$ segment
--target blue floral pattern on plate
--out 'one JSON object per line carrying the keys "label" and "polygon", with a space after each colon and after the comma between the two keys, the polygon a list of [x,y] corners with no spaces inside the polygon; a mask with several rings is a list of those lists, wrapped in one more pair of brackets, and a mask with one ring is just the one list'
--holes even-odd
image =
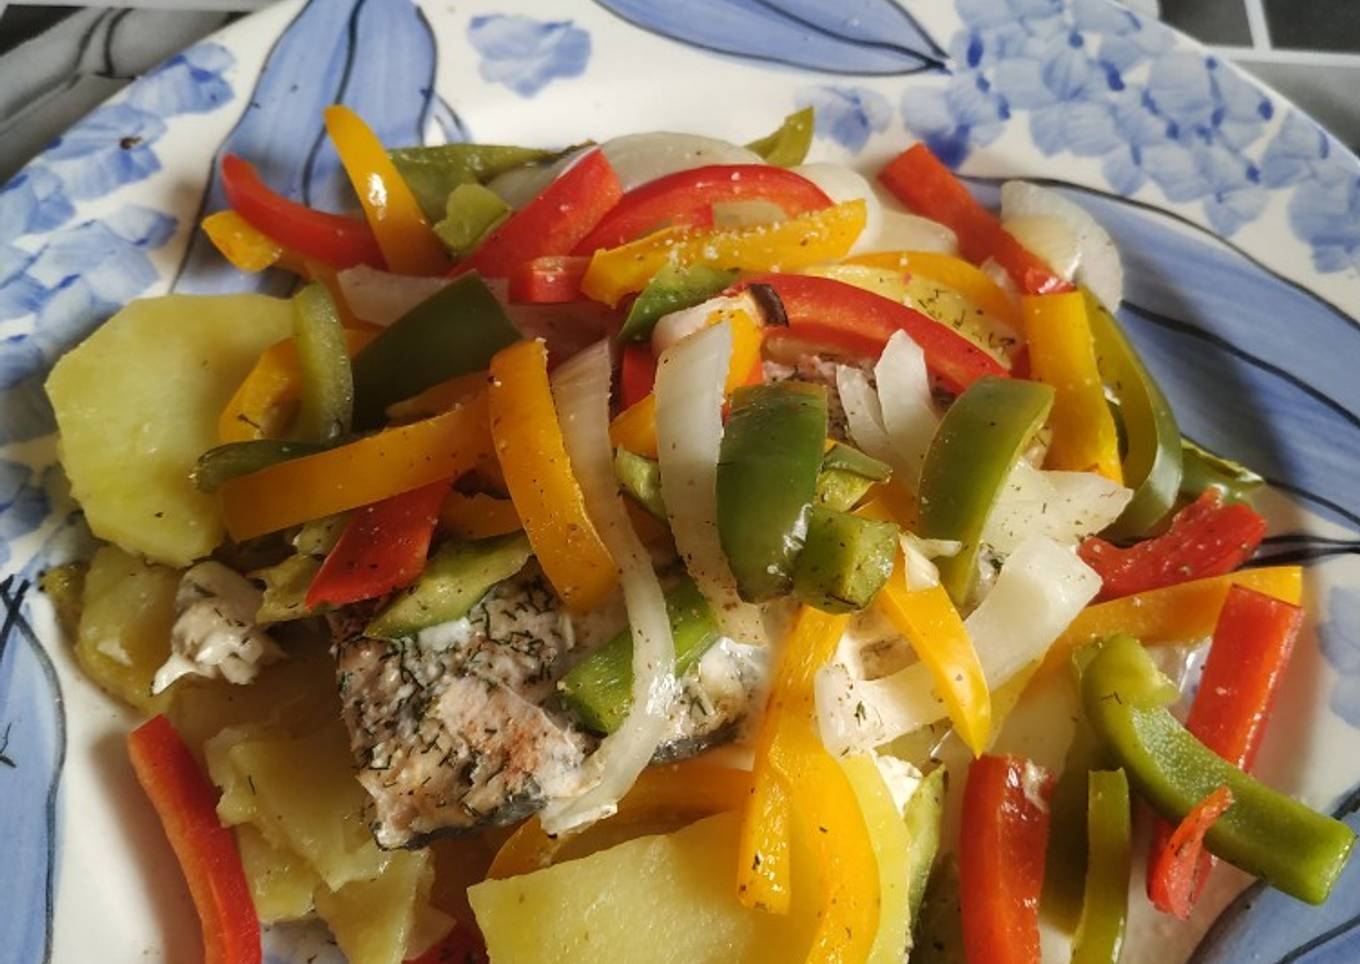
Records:
{"label": "blue floral pattern on plate", "polygon": [[892,118],[892,106],[884,95],[870,88],[845,86],[821,86],[804,88],[797,93],[796,100],[800,107],[813,107],[815,114],[815,132],[817,136],[830,138],[852,153],[860,151],[872,135],[886,131]]}
{"label": "blue floral pattern on plate", "polygon": [[519,15],[494,14],[473,17],[468,28],[468,39],[481,56],[480,73],[485,80],[505,85],[523,97],[533,97],[554,79],[576,77],[584,73],[590,55],[591,43],[589,34],[569,21],[541,21]]}

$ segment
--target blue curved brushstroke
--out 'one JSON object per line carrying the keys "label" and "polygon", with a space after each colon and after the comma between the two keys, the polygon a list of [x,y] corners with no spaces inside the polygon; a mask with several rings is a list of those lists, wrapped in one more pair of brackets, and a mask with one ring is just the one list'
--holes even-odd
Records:
{"label": "blue curved brushstroke", "polygon": [[[1168,395],[1184,431],[1207,446],[1252,466],[1274,485],[1303,499],[1320,515],[1360,532],[1360,489],[1353,484],[1354,465],[1360,464],[1360,380],[1355,377],[1355,360],[1360,357],[1360,324],[1307,291],[1283,280],[1201,230],[1189,228],[1173,218],[1114,197],[1053,185],[1055,189],[1088,210],[1110,234],[1121,251],[1125,272],[1125,304],[1118,317]],[[995,200],[996,185],[977,184],[978,196]]]}
{"label": "blue curved brushstroke", "polygon": [[5,617],[0,629],[0,840],[23,842],[23,846],[9,846],[4,875],[0,875],[0,934],[4,935],[6,959],[25,962],[46,962],[51,958],[59,824],[60,782],[66,747],[64,704],[55,668],[21,610],[28,584],[10,578],[0,585]]}
{"label": "blue curved brushstroke", "polygon": [[660,3],[653,0],[596,0],[599,4],[630,23],[662,36],[704,49],[757,60],[835,74],[900,75],[941,68],[943,59],[938,47],[893,0],[853,0],[847,3],[820,3],[815,0],[688,0],[684,3]]}
{"label": "blue curved brushstroke", "polygon": [[[1190,958],[1188,964],[1239,964],[1256,961],[1265,964],[1303,964],[1349,964],[1360,959],[1360,861],[1352,859],[1339,877],[1327,902],[1315,908],[1257,882],[1247,889],[1215,921]],[[1360,792],[1352,792],[1333,813],[1354,830],[1360,830]]]}

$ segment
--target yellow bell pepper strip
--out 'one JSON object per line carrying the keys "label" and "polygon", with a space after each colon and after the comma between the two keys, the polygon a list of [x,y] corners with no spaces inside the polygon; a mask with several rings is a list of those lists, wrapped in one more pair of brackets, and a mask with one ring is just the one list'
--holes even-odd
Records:
{"label": "yellow bell pepper strip", "polygon": [[846,264],[898,269],[912,275],[927,279],[957,292],[980,309],[1015,328],[1021,328],[1023,320],[1014,298],[992,280],[985,272],[961,258],[934,252],[919,252],[899,251],[867,253],[846,259]]}
{"label": "yellow bell pepper strip", "polygon": [[[627,795],[620,801],[617,813],[601,826],[607,826],[668,816],[700,817],[739,809],[750,795],[752,776],[747,771],[718,766],[701,760],[693,759],[674,764],[651,767],[643,772]],[[534,817],[521,824],[499,849],[487,874],[489,879],[502,879],[538,870],[551,865],[559,852],[571,837],[561,835],[554,837],[545,834],[538,818]]]}
{"label": "yellow bell pepper strip", "polygon": [[280,264],[285,255],[285,249],[281,244],[253,226],[233,209],[225,209],[214,213],[204,218],[199,225],[218,251],[237,269],[249,273],[255,273]]}
{"label": "yellow bell pepper strip", "polygon": [[449,493],[439,512],[440,526],[461,539],[480,540],[519,531],[523,527],[512,501],[491,496],[484,493],[465,494],[455,489]]}
{"label": "yellow bell pepper strip", "polygon": [[618,583],[616,565],[587,514],[581,489],[572,473],[554,406],[547,370],[547,349],[541,340],[524,341],[496,353],[490,364],[489,408],[494,446],[512,500],[542,568],[568,609],[583,613],[601,604]]}
{"label": "yellow bell pepper strip", "polygon": [[[221,443],[241,442],[282,435],[288,426],[280,424],[287,404],[297,400],[301,385],[296,343],[291,338],[277,343],[265,350],[220,415],[218,422],[218,436]],[[358,329],[346,329],[344,334],[347,350],[352,357],[375,336],[376,332]],[[447,411],[447,404],[439,411]]]}
{"label": "yellow bell pepper strip", "polygon": [[390,422],[401,423],[427,418],[447,410],[485,385],[488,377],[484,370],[463,375],[455,376],[431,387],[410,398],[392,404],[387,407],[386,414]]}
{"label": "yellow bell pepper strip", "polygon": [[841,768],[820,743],[813,722],[813,681],[816,671],[831,658],[849,618],[802,607],[778,660],[774,683],[758,737],[753,787],[739,840],[738,865],[738,895],[743,904],[780,913],[788,912],[790,893],[790,812],[811,839],[818,862],[822,889],[818,921],[807,960],[821,962],[864,961],[878,931],[879,897],[877,861],[854,790]]}
{"label": "yellow bell pepper strip", "polygon": [[1302,596],[1302,569],[1296,565],[1250,569],[1153,590],[1090,606],[1083,610],[1051,647],[1039,672],[1044,675],[1057,671],[1068,664],[1075,648],[1122,631],[1136,636],[1146,645],[1193,641],[1212,635],[1230,587],[1238,585],[1297,606]]}
{"label": "yellow bell pepper strip", "polygon": [[221,491],[224,521],[228,532],[236,542],[378,501],[444,479],[457,478],[493,452],[486,393],[478,393],[447,413],[423,421],[391,429],[316,454],[286,461],[227,482]]}
{"label": "yellow bell pepper strip", "polygon": [[959,614],[942,585],[914,591],[907,588],[900,560],[897,569],[876,598],[876,606],[906,640],[931,672],[935,685],[961,737],[976,757],[985,752],[991,737],[991,699],[979,659]]}
{"label": "yellow bell pepper strip", "polygon": [[864,201],[857,199],[774,224],[719,230],[678,227],[663,229],[628,244],[595,252],[581,284],[584,295],[614,307],[626,294],[641,291],[654,274],[668,263],[689,264],[702,262],[712,267],[755,271],[788,271],[843,257],[864,228],[866,213]]}
{"label": "yellow bell pepper strip", "polygon": [[[724,390],[729,395],[738,387],[748,381],[761,363],[762,329],[745,311],[738,310],[714,312],[706,322],[711,325],[725,318],[731,322],[733,348]],[[610,427],[611,442],[616,446],[651,459],[657,458],[655,418],[656,407],[655,396],[650,393],[615,417]]]}
{"label": "yellow bell pepper strip", "polygon": [[389,270],[399,274],[418,275],[438,275],[448,270],[449,262],[443,245],[433,232],[415,197],[372,130],[355,112],[342,105],[332,105],[324,111],[325,126],[357,195]]}
{"label": "yellow bell pepper strip", "polygon": [[1118,437],[1114,419],[1105,397],[1083,294],[1078,292],[1022,297],[1032,377],[1053,387],[1055,395],[1050,421],[1053,437],[1045,464],[1054,470],[1095,471],[1118,484],[1123,484]]}
{"label": "yellow bell pepper strip", "polygon": [[909,865],[914,841],[906,818],[888,787],[872,753],[861,753],[840,758],[838,762],[851,783],[875,850],[878,872],[880,903],[879,925],[871,950],[864,964],[904,964],[904,948],[911,946],[910,888],[914,876]]}

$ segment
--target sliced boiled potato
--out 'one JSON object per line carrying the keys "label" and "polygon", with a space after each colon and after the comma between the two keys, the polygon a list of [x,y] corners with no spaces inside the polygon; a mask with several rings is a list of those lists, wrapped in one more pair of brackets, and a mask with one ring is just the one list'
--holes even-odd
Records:
{"label": "sliced boiled potato", "polygon": [[304,918],[313,912],[313,894],[321,886],[320,879],[313,869],[293,851],[272,845],[254,825],[242,824],[235,827],[235,835],[255,909],[263,924]]}
{"label": "sliced boiled potato", "polygon": [[394,855],[378,849],[364,818],[366,795],[355,777],[345,731],[338,719],[303,735],[292,736],[275,728],[256,726],[229,728],[206,743],[205,752],[210,776],[222,791],[218,806],[218,815],[225,825],[253,824],[273,846],[292,850],[307,862],[332,891],[354,881],[372,880],[382,873]]}
{"label": "sliced boiled potato", "polygon": [[428,897],[434,875],[427,851],[395,851],[381,876],[373,880],[354,881],[335,891],[322,887],[315,896],[317,913],[327,924],[350,964],[397,964],[420,953],[449,930],[453,920],[428,909]]}
{"label": "sliced boiled potato", "polygon": [[134,301],[57,362],[46,384],[59,428],[62,463],[93,532],[101,538],[156,561],[182,567],[209,553],[221,540],[223,532],[217,500],[193,487],[188,475],[200,454],[217,444],[217,418],[262,351],[291,332],[290,302],[258,295],[204,296],[171,295]]}
{"label": "sliced boiled potato", "polygon": [[96,552],[85,576],[75,646],[76,659],[88,676],[102,688],[136,708],[149,713],[162,712],[176,688],[156,697],[151,695],[151,683],[157,669],[164,663],[170,651],[170,632],[175,619],[175,597],[181,575],[174,568],[146,563],[116,547],[104,546]]}
{"label": "sliced boiled potato", "polygon": [[[696,964],[740,961],[775,964],[805,958],[814,918],[807,901],[816,899],[816,881],[794,879],[794,906],[786,917],[743,908],[735,896],[735,868],[740,815],[728,813],[702,820],[672,834],[643,837],[582,858],[520,876],[480,883],[469,890],[469,899],[495,964],[542,964],[567,960],[588,960],[595,964]],[[795,868],[812,862],[795,854]]]}

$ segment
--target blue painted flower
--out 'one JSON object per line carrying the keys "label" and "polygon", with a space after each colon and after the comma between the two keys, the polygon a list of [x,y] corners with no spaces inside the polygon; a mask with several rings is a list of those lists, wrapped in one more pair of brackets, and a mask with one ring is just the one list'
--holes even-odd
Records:
{"label": "blue painted flower", "polygon": [[815,112],[815,131],[817,136],[830,138],[851,152],[860,152],[872,134],[886,131],[892,116],[891,105],[885,96],[867,87],[828,86],[802,88],[797,94],[796,101],[800,107],[812,107]]}
{"label": "blue painted flower", "polygon": [[[0,189],[0,242],[10,241],[25,234],[54,230],[72,216],[74,209],[64,191],[60,179],[50,171],[38,166],[32,166],[20,172]],[[4,269],[0,268],[0,278]]]}
{"label": "blue painted flower", "polygon": [[160,170],[161,165],[152,147],[166,129],[165,123],[159,116],[137,109],[124,101],[101,107],[65,133],[54,142],[42,158],[48,169],[59,177],[71,198],[88,199],[100,197],[123,185],[139,181]]}
{"label": "blue painted flower", "polygon": [[1331,590],[1328,599],[1328,620],[1318,626],[1320,647],[1325,657],[1340,677],[1336,683],[1330,701],[1331,710],[1352,725],[1360,728],[1360,590],[1337,587]]}
{"label": "blue painted flower", "polygon": [[481,55],[480,74],[487,81],[503,84],[525,98],[532,97],[554,79],[580,76],[585,70],[591,49],[590,35],[570,21],[541,21],[519,15],[494,14],[473,17],[468,28],[468,39]]}
{"label": "blue painted flower", "polygon": [[1354,162],[1317,125],[1298,114],[1290,113],[1262,158],[1261,165],[1265,182],[1271,186],[1298,185],[1290,199],[1288,216],[1292,231],[1312,247],[1313,264],[1319,271],[1330,272],[1360,268],[1360,177],[1355,172]]}
{"label": "blue painted flower", "polygon": [[235,57],[224,47],[214,42],[205,42],[176,55],[142,77],[131,87],[126,102],[134,108],[163,117],[187,113],[205,113],[213,111],[231,98],[232,88],[223,75],[235,62]]}
{"label": "blue painted flower", "polygon": [[903,94],[901,107],[904,125],[919,136],[941,160],[953,167],[960,164],[972,147],[986,145],[998,137],[1011,113],[1006,101],[996,93],[987,79],[980,74],[962,73],[951,77],[944,87],[911,87]]}

